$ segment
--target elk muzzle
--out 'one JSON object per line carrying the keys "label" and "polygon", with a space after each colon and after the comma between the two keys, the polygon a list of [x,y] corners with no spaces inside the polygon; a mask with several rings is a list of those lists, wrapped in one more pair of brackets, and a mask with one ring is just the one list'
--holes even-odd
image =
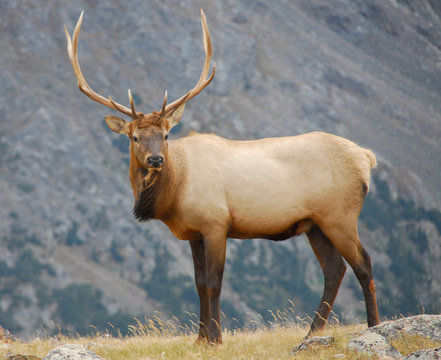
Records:
{"label": "elk muzzle", "polygon": [[163,157],[159,155],[152,155],[154,156],[149,156],[147,160],[149,167],[155,168],[159,168],[162,167],[163,163]]}

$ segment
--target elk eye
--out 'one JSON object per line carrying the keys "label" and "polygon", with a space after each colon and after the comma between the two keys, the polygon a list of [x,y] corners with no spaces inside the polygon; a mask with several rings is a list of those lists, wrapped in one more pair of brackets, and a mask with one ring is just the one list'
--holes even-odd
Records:
{"label": "elk eye", "polygon": [[167,133],[164,137],[165,141],[166,140],[168,139],[168,135]]}
{"label": "elk eye", "polygon": [[132,138],[134,142],[138,143],[139,141],[138,137],[134,136]]}

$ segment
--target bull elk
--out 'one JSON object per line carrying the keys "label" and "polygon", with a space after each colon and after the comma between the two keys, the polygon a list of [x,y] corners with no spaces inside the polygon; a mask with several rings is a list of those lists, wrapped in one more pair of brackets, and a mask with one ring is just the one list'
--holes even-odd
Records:
{"label": "bull elk", "polygon": [[180,121],[186,103],[200,93],[212,80],[215,74],[215,66],[210,70],[212,47],[209,32],[204,14],[201,9],[201,17],[205,58],[200,78],[194,88],[168,105],[166,91],[161,110],[146,115],[136,111],[133,99],[129,89],[130,108],[98,94],[89,87],[80,69],[77,53],[79,34],[83,18],[82,12],[71,39],[66,29],[69,56],[81,91],[97,102],[131,117],[131,122],[109,115],[105,119],[108,126],[114,132],[128,136],[130,140],[130,156],[129,175],[134,197],[133,215],[140,221],[155,219],[163,221],[178,239],[189,241],[194,264],[195,281],[200,301],[200,319],[198,341],[221,343],[220,297],[225,260],[227,238],[261,238],[273,240],[284,240],[305,232],[324,273],[324,292],[308,335],[325,326],[346,269],[344,259],[349,263],[362,287],[366,308],[368,325],[373,326],[379,323],[370,257],[360,243],[357,227],[357,220],[369,187],[370,171],[376,164],[375,154],[346,139],[326,133],[316,132],[291,137],[269,138],[252,141],[231,141],[212,134],[192,134],[174,141],[167,141],[169,131]]}

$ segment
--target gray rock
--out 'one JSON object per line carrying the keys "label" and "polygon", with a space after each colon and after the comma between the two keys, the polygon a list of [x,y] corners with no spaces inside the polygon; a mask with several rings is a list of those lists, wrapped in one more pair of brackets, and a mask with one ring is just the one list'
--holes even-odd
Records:
{"label": "gray rock", "polygon": [[[413,334],[429,338],[436,341],[441,341],[441,315],[418,315],[391,321],[387,321],[359,333],[349,341],[348,348],[359,351],[372,352],[384,356],[389,356],[393,358],[402,358],[402,355],[394,348],[390,345],[389,341],[404,334]],[[435,349],[423,350],[414,353],[405,358],[414,359],[440,359],[440,347]]]}
{"label": "gray rock", "polygon": [[333,342],[334,338],[331,336],[323,336],[319,337],[313,337],[306,339],[300,343],[301,344],[293,348],[293,352],[295,352],[308,349],[309,348],[316,346],[328,346]]}
{"label": "gray rock", "polygon": [[441,347],[437,347],[437,348],[428,349],[426,350],[422,350],[412,353],[402,359],[405,360],[437,360],[441,359]]}
{"label": "gray rock", "polygon": [[379,355],[384,355],[392,357],[397,359],[402,357],[401,353],[391,346],[385,337],[379,334],[370,331],[366,331],[361,335],[357,337],[350,340],[348,344],[348,348],[352,350],[360,351],[365,352],[371,352],[375,353]]}
{"label": "gray rock", "polygon": [[103,359],[92,352],[86,349],[84,346],[76,344],[69,344],[67,345],[63,345],[53,349],[45,356],[43,360],[101,360]]}
{"label": "gray rock", "polygon": [[387,321],[380,324],[371,329],[371,330],[389,339],[399,336],[403,332],[430,338],[436,341],[441,341],[441,315],[419,315],[391,321]]}

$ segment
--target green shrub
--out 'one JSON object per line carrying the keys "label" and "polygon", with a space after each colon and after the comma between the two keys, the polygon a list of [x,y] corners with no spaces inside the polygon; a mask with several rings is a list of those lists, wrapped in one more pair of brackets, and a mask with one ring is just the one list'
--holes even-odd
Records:
{"label": "green shrub", "polygon": [[73,222],[71,226],[66,235],[66,239],[65,241],[68,246],[82,245],[84,243],[84,239],[80,238],[77,233],[78,229],[78,224],[75,222]]}
{"label": "green shrub", "polygon": [[[390,267],[385,271],[380,267],[374,267],[374,275],[377,284],[379,305],[382,316],[392,316],[417,314],[423,311],[432,312],[441,312],[440,302],[428,300],[424,305],[420,296],[421,288],[427,286],[425,293],[429,294],[434,291],[430,289],[430,277],[425,268],[425,262],[430,256],[429,243],[425,232],[418,223],[423,220],[432,222],[441,235],[441,213],[435,209],[427,209],[417,206],[413,201],[399,196],[397,199],[392,199],[389,188],[386,181],[381,180],[377,175],[372,178],[377,188],[376,194],[370,193],[367,197],[359,219],[364,222],[371,231],[380,228],[387,238],[381,241],[386,244],[385,250],[391,261]],[[394,290],[398,288],[400,293],[398,297]]]}
{"label": "green shrub", "polygon": [[74,332],[84,335],[91,334],[93,331],[90,325],[92,324],[98,328],[105,328],[108,314],[106,309],[101,301],[102,297],[102,293],[88,284],[72,284],[63,289],[55,290],[53,294],[57,305],[56,314],[65,326],[69,328]]}

